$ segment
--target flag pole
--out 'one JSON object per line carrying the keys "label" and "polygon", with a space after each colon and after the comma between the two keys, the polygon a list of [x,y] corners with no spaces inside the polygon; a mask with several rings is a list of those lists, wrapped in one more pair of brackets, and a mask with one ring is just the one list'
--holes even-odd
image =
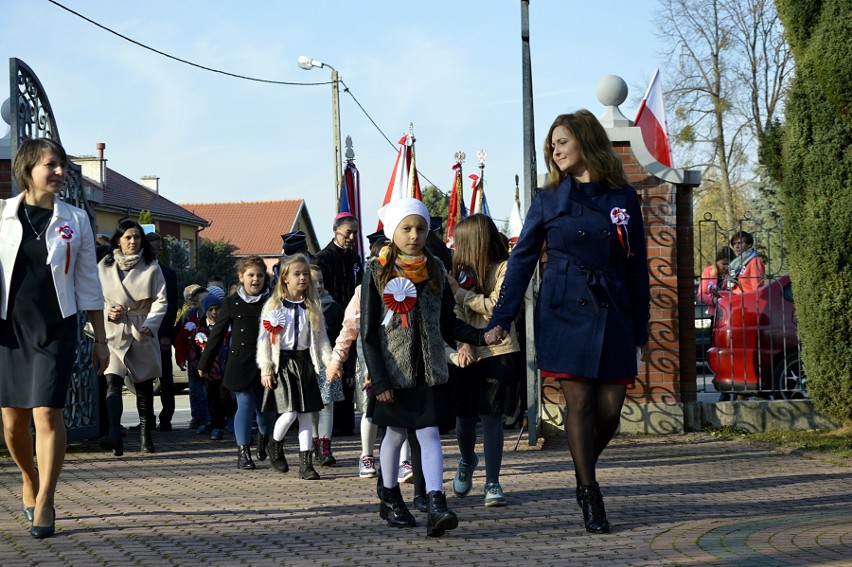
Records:
{"label": "flag pole", "polygon": [[[529,14],[529,0],[521,0],[522,81],[522,95],[523,127],[522,131],[524,162],[524,184],[525,202],[529,207],[537,190],[537,169],[535,149],[534,114],[530,47]],[[541,408],[541,384],[536,362],[533,308],[534,300],[538,293],[539,270],[537,265],[525,294],[525,337],[527,392],[528,396],[527,419],[528,445],[536,446]]]}

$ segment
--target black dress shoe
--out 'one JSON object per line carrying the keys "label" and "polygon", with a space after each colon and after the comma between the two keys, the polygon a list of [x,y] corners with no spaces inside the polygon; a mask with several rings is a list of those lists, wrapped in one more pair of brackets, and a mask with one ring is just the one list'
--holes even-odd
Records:
{"label": "black dress shoe", "polygon": [[26,505],[22,505],[23,512],[25,516],[26,520],[32,523],[34,519],[34,506],[32,507],[27,507]]}
{"label": "black dress shoe", "polygon": [[56,513],[54,507],[53,512],[53,522],[48,526],[38,526],[32,525],[30,529],[30,533],[31,537],[38,539],[42,539],[50,537],[54,535],[55,531],[55,527]]}

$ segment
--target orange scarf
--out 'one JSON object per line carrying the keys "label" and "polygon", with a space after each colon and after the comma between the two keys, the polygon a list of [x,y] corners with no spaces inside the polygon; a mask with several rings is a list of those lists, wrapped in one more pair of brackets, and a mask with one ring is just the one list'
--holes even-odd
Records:
{"label": "orange scarf", "polygon": [[[420,283],[429,279],[426,255],[411,256],[398,252],[396,258],[393,273],[394,277],[404,277],[416,284]],[[383,266],[387,263],[391,250],[389,246],[383,247],[378,256],[379,263]]]}

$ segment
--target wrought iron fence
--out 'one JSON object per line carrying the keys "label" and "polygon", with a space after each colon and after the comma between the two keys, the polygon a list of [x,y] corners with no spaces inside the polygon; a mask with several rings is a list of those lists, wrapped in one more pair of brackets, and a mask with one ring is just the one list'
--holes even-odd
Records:
{"label": "wrought iron fence", "polygon": [[[13,57],[10,61],[10,82],[12,117],[11,141],[13,158],[21,142],[26,139],[49,138],[61,143],[55,117],[43,87],[34,72],[22,61]],[[64,413],[69,440],[90,438],[98,436],[98,378],[91,364],[92,340],[84,332],[87,319],[85,312],[79,312],[76,355]],[[94,213],[87,201],[83,186],[81,170],[78,165],[69,162],[67,176],[60,197],[63,201],[87,211],[94,232]],[[13,193],[17,192],[13,179]]]}
{"label": "wrought iron fence", "polygon": [[[770,225],[759,222],[747,213],[731,228],[724,227],[706,212],[696,227],[696,265],[705,269],[695,276],[695,320],[698,391],[721,392],[720,399],[743,399],[751,397],[766,399],[797,399],[807,397],[806,378],[799,354],[800,350],[792,281],[785,261],[783,225],[780,220]],[[724,270],[726,247],[730,249],[728,271]]]}

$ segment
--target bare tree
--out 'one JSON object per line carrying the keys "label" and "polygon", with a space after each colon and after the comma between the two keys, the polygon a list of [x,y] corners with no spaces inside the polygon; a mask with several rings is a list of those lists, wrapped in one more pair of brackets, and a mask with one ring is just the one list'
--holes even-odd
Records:
{"label": "bare tree", "polygon": [[673,71],[666,81],[673,86],[666,93],[675,110],[669,126],[674,135],[674,143],[683,150],[688,166],[702,168],[710,179],[714,179],[713,190],[718,191],[723,221],[732,228],[740,214],[738,194],[746,184],[756,178],[760,147],[766,131],[780,112],[793,62],[774,5],[770,0],[660,0],[660,36],[667,47],[665,54],[672,64]]}

